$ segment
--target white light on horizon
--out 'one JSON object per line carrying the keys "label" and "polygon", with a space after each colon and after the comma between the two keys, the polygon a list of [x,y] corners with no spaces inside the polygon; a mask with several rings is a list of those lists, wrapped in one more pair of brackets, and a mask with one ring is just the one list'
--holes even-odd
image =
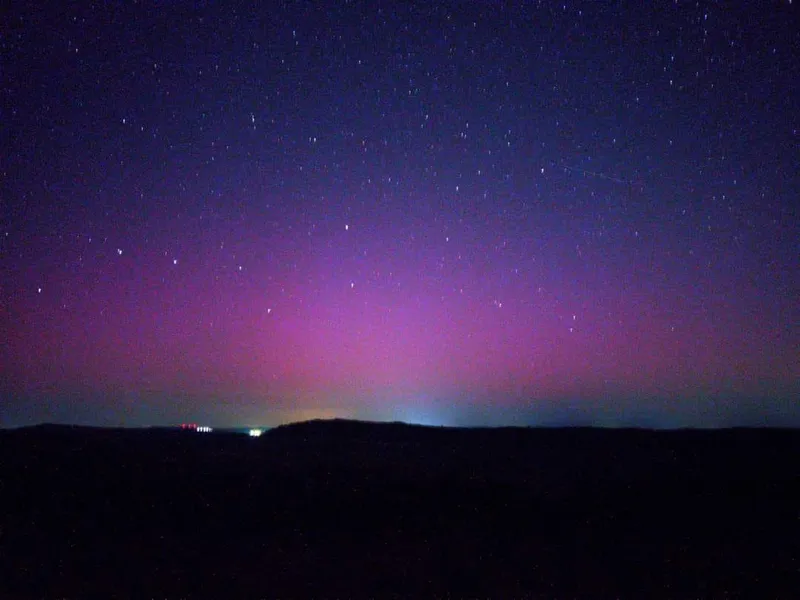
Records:
{"label": "white light on horizon", "polygon": [[260,429],[250,429],[248,433],[249,437],[260,437],[262,434],[264,432]]}

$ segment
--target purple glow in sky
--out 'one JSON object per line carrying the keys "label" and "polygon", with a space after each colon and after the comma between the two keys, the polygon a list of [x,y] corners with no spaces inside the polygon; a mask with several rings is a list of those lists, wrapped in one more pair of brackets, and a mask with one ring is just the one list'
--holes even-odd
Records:
{"label": "purple glow in sky", "polygon": [[800,37],[795,8],[783,2],[746,7],[676,2],[657,7],[598,3],[385,2],[244,4],[143,3],[105,9],[83,2],[65,7],[15,6],[6,17],[4,40],[0,260],[2,272],[1,426],[47,421],[131,425],[199,422],[225,427],[337,416],[444,424],[577,424],[654,426],[799,425],[800,421],[800,229],[797,209],[800,192]]}

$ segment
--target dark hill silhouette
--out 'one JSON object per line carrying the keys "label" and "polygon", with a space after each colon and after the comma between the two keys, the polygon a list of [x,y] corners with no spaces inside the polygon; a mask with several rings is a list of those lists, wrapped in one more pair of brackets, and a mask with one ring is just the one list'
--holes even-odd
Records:
{"label": "dark hill silhouette", "polygon": [[498,428],[464,429],[334,420],[277,426],[259,438],[230,433],[201,434],[171,429],[113,429],[49,426],[0,431],[0,598],[81,597],[390,597],[435,595],[501,597],[791,597],[798,588],[800,493],[800,431],[759,429],[652,431],[647,430]]}

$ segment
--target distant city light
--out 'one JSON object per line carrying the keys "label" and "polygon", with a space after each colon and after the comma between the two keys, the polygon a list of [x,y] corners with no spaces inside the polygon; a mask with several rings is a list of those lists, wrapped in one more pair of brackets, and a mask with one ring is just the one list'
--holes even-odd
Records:
{"label": "distant city light", "polygon": [[197,427],[196,431],[202,433],[208,433],[213,431],[212,427],[206,426],[201,426]]}
{"label": "distant city light", "polygon": [[250,429],[248,433],[250,437],[258,437],[262,435],[263,431],[260,429]]}

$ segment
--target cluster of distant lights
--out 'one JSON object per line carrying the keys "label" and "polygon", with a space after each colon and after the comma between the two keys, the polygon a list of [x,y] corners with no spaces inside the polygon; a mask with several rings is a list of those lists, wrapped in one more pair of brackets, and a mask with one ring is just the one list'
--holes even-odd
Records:
{"label": "cluster of distant lights", "polygon": [[212,427],[194,424],[189,424],[185,423],[180,425],[180,430],[187,430],[194,431],[200,433],[210,433],[214,430]]}
{"label": "cluster of distant lights", "polygon": [[[194,431],[198,433],[210,433],[214,431],[212,427],[190,423],[184,423],[180,425],[180,429],[188,431]],[[251,437],[260,437],[263,433],[263,429],[249,429],[247,434]]]}

